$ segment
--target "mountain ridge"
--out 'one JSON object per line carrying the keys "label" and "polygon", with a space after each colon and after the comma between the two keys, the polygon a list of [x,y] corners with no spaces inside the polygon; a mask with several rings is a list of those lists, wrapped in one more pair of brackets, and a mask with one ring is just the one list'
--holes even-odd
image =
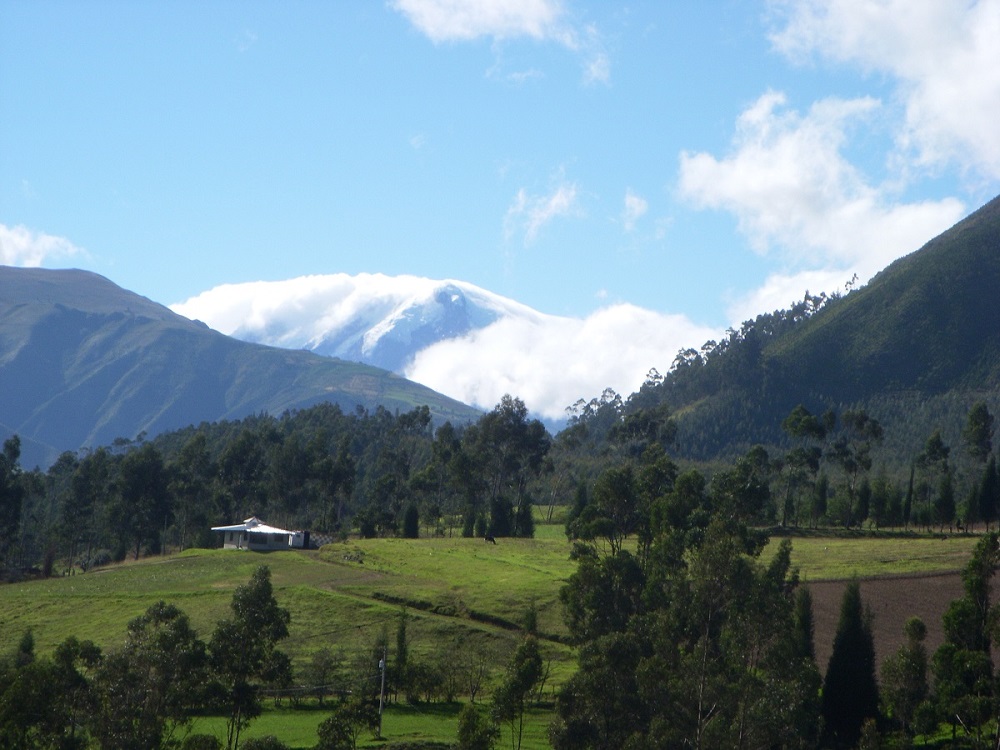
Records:
{"label": "mountain ridge", "polygon": [[468,421],[479,415],[476,410],[385,370],[300,351],[294,351],[244,342],[227,337],[88,271],[0,268],[0,424],[22,437],[26,464],[51,462],[59,452],[110,443],[118,437],[131,439],[144,432],[152,435],[198,422],[236,419],[261,411],[276,414],[330,400],[346,410],[384,408],[403,411],[427,404],[436,420]]}
{"label": "mountain ridge", "polygon": [[665,377],[661,386],[644,398],[664,401],[677,411],[683,439],[689,440],[691,457],[704,458],[740,453],[754,443],[782,444],[781,420],[800,402],[816,414],[827,409],[864,408],[886,425],[888,453],[915,456],[932,430],[940,427],[950,445],[960,445],[962,419],[975,401],[985,401],[994,414],[1000,409],[1000,307],[994,303],[1000,284],[1000,200],[999,196],[917,250],[892,263],[861,288],[825,302],[818,311],[793,321],[794,310],[762,315],[703,356],[695,353]]}

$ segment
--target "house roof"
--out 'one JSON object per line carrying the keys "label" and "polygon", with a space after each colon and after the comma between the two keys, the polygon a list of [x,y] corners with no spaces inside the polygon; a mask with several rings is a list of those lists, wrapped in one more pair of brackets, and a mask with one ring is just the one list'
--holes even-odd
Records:
{"label": "house roof", "polygon": [[250,531],[258,533],[291,534],[296,532],[271,526],[263,522],[255,516],[244,520],[241,524],[225,526],[211,527],[212,531],[226,532],[233,531]]}

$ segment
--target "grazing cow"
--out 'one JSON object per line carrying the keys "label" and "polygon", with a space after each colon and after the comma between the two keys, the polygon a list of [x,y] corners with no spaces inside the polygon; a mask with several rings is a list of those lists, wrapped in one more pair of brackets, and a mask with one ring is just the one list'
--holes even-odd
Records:
{"label": "grazing cow", "polygon": [[484,542],[496,544],[496,541],[494,536],[487,534],[484,538]]}

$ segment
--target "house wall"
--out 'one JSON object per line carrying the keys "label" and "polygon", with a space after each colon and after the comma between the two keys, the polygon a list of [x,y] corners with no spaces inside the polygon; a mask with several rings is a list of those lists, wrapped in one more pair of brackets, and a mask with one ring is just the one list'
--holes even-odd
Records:
{"label": "house wall", "polygon": [[259,551],[295,548],[308,548],[309,542],[309,532],[295,532],[282,534],[276,533],[265,533],[241,530],[242,531],[224,531],[223,549],[246,549]]}
{"label": "house wall", "polygon": [[267,550],[288,549],[290,545],[289,542],[289,534],[273,534],[249,532],[248,548],[252,550]]}
{"label": "house wall", "polygon": [[226,531],[224,537],[224,549],[244,549],[248,548],[248,541],[246,537],[246,532],[240,531]]}

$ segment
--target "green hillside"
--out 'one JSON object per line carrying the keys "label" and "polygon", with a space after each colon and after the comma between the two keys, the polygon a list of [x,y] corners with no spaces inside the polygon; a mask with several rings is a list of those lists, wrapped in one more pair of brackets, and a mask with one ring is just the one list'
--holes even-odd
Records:
{"label": "green hillside", "polygon": [[[410,635],[414,651],[428,654],[443,643],[484,642],[504,653],[513,643],[524,617],[532,603],[538,611],[538,626],[557,681],[573,668],[557,592],[576,567],[569,557],[570,547],[558,526],[550,526],[536,539],[506,539],[494,546],[477,539],[454,538],[354,540],[325,546],[321,551],[251,553],[228,550],[197,550],[102,568],[89,573],[0,586],[0,652],[10,652],[26,629],[32,629],[38,651],[47,653],[71,634],[110,649],[123,643],[127,622],[161,599],[176,604],[189,615],[196,630],[205,638],[218,620],[227,616],[232,593],[262,563],[271,569],[277,599],[293,613],[289,639],[283,646],[298,667],[304,665],[314,650],[326,646],[356,651],[368,648],[383,625],[392,631],[402,608],[411,616]],[[804,538],[794,539],[793,560],[805,580],[841,579],[854,574],[869,576],[908,573],[928,574],[962,568],[976,539],[971,537],[954,538],[946,544],[935,538]]]}
{"label": "green hillside", "polygon": [[283,647],[301,667],[316,649],[327,646],[355,652],[369,648],[383,625],[393,632],[402,607],[411,615],[410,635],[414,652],[430,653],[442,643],[485,642],[502,654],[512,646],[519,626],[532,603],[537,607],[545,648],[564,674],[571,660],[558,605],[558,590],[573,568],[566,539],[505,540],[500,545],[485,545],[481,539],[440,538],[423,540],[375,539],[329,545],[318,552],[247,553],[228,550],[199,550],[100,569],[90,573],[0,586],[0,651],[9,651],[29,627],[40,652],[49,652],[70,634],[111,649],[124,641],[126,623],[160,599],[175,603],[189,615],[196,630],[206,638],[217,621],[227,616],[233,590],[248,579],[256,566],[264,563],[271,568],[277,599],[292,612],[291,635]]}
{"label": "green hillside", "polygon": [[285,350],[238,341],[178,315],[163,306],[125,290],[93,273],[0,267],[0,414],[0,439],[18,433],[24,447],[24,464],[49,465],[62,451],[107,445],[119,438],[131,439],[142,433],[153,435],[203,422],[238,419],[263,412],[275,415],[329,401],[352,413],[356,408],[407,411],[426,404],[436,421],[469,422],[480,412],[385,370],[299,351]]}
{"label": "green hillside", "polygon": [[[37,653],[47,654],[70,635],[93,640],[108,652],[122,645],[127,622],[161,599],[176,604],[188,614],[199,636],[207,640],[216,622],[227,616],[232,594],[262,562],[271,569],[276,600],[291,612],[290,636],[281,646],[292,657],[298,685],[308,680],[309,661],[318,650],[328,647],[350,658],[367,658],[380,631],[388,633],[390,649],[404,605],[411,659],[456,665],[470,654],[488,656],[496,677],[518,640],[517,624],[532,603],[537,609],[542,652],[551,669],[544,695],[550,697],[576,669],[576,651],[566,644],[558,591],[575,568],[559,526],[543,526],[536,540],[503,540],[494,547],[478,539],[443,538],[359,540],[325,546],[320,552],[253,553],[221,550],[198,550],[100,569],[86,574],[0,586],[0,653],[11,653],[27,628],[33,631]],[[806,581],[905,573],[933,574],[962,568],[976,540],[972,537],[936,538],[806,537],[793,539],[793,561]],[[453,742],[459,704],[427,703],[410,706],[401,700],[387,714],[383,732],[390,741]],[[327,715],[311,702],[297,709],[290,703],[268,704],[265,714],[252,724],[247,736],[275,734],[293,748],[312,748],[317,724]],[[548,747],[545,730],[552,718],[551,703],[531,710],[524,749]],[[822,606],[816,626],[820,649],[828,652],[835,611],[824,617]],[[202,717],[195,721],[195,732],[224,733],[224,721],[218,717]],[[364,734],[363,747],[385,745]],[[891,636],[899,629],[895,623],[881,628]],[[775,540],[763,558],[768,559],[778,545]],[[919,578],[912,594],[920,597]]]}
{"label": "green hillside", "polygon": [[755,443],[782,444],[781,420],[800,402],[817,415],[828,409],[864,408],[881,421],[888,436],[881,457],[891,465],[907,465],[933,430],[940,428],[947,444],[956,445],[969,407],[984,400],[993,412],[1000,406],[1000,307],[995,302],[1000,283],[1000,201],[998,197],[917,251],[893,263],[863,287],[837,298],[809,297],[789,309],[759,316],[718,342],[679,354],[673,370],[659,384],[650,384],[633,399],[640,404],[664,401],[678,414],[678,449],[687,457],[702,460],[740,455]]}

